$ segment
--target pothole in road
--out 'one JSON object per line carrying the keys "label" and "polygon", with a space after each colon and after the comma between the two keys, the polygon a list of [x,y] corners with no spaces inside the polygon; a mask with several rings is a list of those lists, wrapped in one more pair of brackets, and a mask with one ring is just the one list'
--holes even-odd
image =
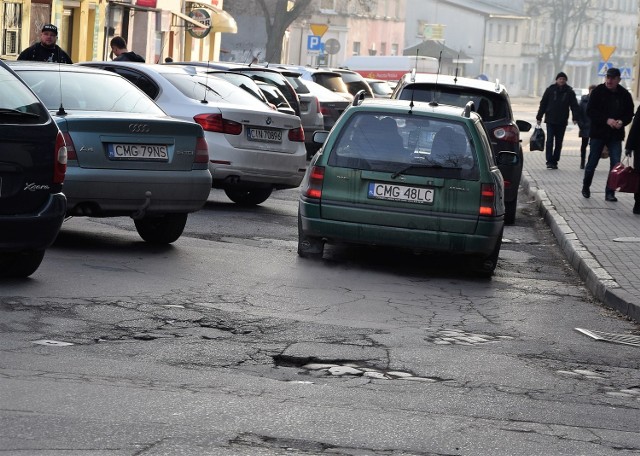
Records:
{"label": "pothole in road", "polygon": [[[395,370],[387,370],[369,366],[362,362],[353,362],[346,360],[320,360],[316,358],[308,357],[293,357],[278,355],[273,358],[276,366],[283,367],[292,367],[304,369],[306,374],[316,377],[361,377],[373,379],[388,380],[403,380],[430,383],[451,381],[453,379],[445,379],[440,377],[432,376],[427,377],[417,376],[410,372]],[[296,383],[310,383],[308,382],[300,382],[296,381]]]}
{"label": "pothole in road", "polygon": [[433,335],[428,336],[425,340],[438,345],[474,345],[497,342],[504,340],[510,340],[514,339],[513,337],[504,335],[492,335],[477,333],[472,333],[456,329],[441,329],[436,331]]}

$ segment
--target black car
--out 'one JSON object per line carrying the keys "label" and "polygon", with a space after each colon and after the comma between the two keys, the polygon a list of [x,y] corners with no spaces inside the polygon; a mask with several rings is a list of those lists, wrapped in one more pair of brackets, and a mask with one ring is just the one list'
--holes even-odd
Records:
{"label": "black car", "polygon": [[518,192],[523,168],[523,156],[519,133],[529,131],[532,125],[528,122],[514,119],[508,94],[504,86],[500,84],[476,79],[434,74],[422,74],[408,73],[400,79],[390,98],[431,102],[464,107],[471,101],[488,131],[495,155],[502,151],[510,151],[515,154],[514,159],[509,162],[502,160],[499,166],[505,185],[505,224],[511,224],[515,222]]}
{"label": "black car", "polygon": [[66,170],[67,152],[63,136],[46,108],[36,96],[6,64],[0,61],[0,277],[28,277],[36,271],[44,256],[45,250],[55,241],[66,212],[66,199],[61,190]]}
{"label": "black car", "polygon": [[359,92],[363,90],[365,91],[365,97],[373,98],[375,95],[372,88],[363,76],[358,73],[357,72],[342,68],[334,68],[331,70],[340,74],[348,89],[351,94],[355,96]]}

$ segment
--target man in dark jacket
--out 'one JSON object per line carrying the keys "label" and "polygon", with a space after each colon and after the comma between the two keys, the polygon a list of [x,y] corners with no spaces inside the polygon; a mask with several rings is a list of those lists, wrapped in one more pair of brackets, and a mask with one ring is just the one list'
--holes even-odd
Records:
{"label": "man in dark jacket", "polygon": [[73,63],[69,55],[56,44],[58,34],[58,30],[56,26],[52,24],[45,24],[42,28],[40,34],[40,41],[22,51],[16,60],[40,61],[70,64]]}
{"label": "man in dark jacket", "polygon": [[539,126],[543,118],[547,125],[546,158],[547,169],[557,169],[562,147],[563,140],[568,122],[569,109],[571,109],[574,125],[580,117],[579,108],[576,96],[571,86],[567,85],[567,76],[564,72],[560,72],[556,77],[556,82],[547,88],[544,93],[536,117],[537,122]]}
{"label": "man in dark jacket", "polygon": [[141,56],[132,51],[128,51],[126,41],[120,36],[116,36],[110,40],[110,45],[113,53],[116,57],[112,59],[115,61],[127,61],[144,63],[145,59]]}
{"label": "man in dark jacket", "polygon": [[[625,155],[629,156],[633,155],[633,167],[636,173],[640,173],[640,107],[639,107],[635,114],[633,120],[625,146]],[[634,194],[634,199],[635,203],[632,212],[635,214],[640,214],[640,187]]]}
{"label": "man in dark jacket", "polygon": [[[587,114],[591,121],[590,136],[590,150],[583,181],[582,194],[586,198],[590,198],[590,188],[596,168],[601,157],[604,146],[608,149],[611,169],[620,162],[622,150],[622,144],[625,134],[624,127],[630,123],[633,117],[634,109],[633,99],[630,94],[624,87],[620,86],[621,74],[619,68],[609,68],[606,74],[604,83],[597,86],[591,93],[587,108]],[[616,202],[615,189],[610,189],[605,184],[605,201]]]}

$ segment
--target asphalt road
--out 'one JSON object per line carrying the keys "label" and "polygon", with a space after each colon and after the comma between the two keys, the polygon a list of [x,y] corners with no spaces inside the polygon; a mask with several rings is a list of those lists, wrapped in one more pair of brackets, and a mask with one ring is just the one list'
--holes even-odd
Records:
{"label": "asphalt road", "polygon": [[214,190],[205,209],[190,217],[185,235],[172,246],[160,248],[144,244],[128,219],[70,219],[31,280],[0,281],[0,450],[3,455],[465,455],[631,455],[640,452],[640,366],[637,347],[593,341],[574,328],[586,328],[618,334],[639,334],[638,327],[595,301],[565,262],[549,231],[525,197],[521,197],[517,224],[507,227],[496,276],[488,282],[463,274],[459,261],[383,249],[329,247],[322,262],[305,260],[296,256],[296,190],[278,192],[261,207],[241,210]]}

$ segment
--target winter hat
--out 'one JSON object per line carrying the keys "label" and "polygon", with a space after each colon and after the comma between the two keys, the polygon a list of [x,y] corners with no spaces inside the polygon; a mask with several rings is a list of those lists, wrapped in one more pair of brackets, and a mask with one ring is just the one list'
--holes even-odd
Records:
{"label": "winter hat", "polygon": [[558,80],[556,79],[563,78],[568,79],[567,74],[563,72],[559,72],[556,77],[555,79]]}

